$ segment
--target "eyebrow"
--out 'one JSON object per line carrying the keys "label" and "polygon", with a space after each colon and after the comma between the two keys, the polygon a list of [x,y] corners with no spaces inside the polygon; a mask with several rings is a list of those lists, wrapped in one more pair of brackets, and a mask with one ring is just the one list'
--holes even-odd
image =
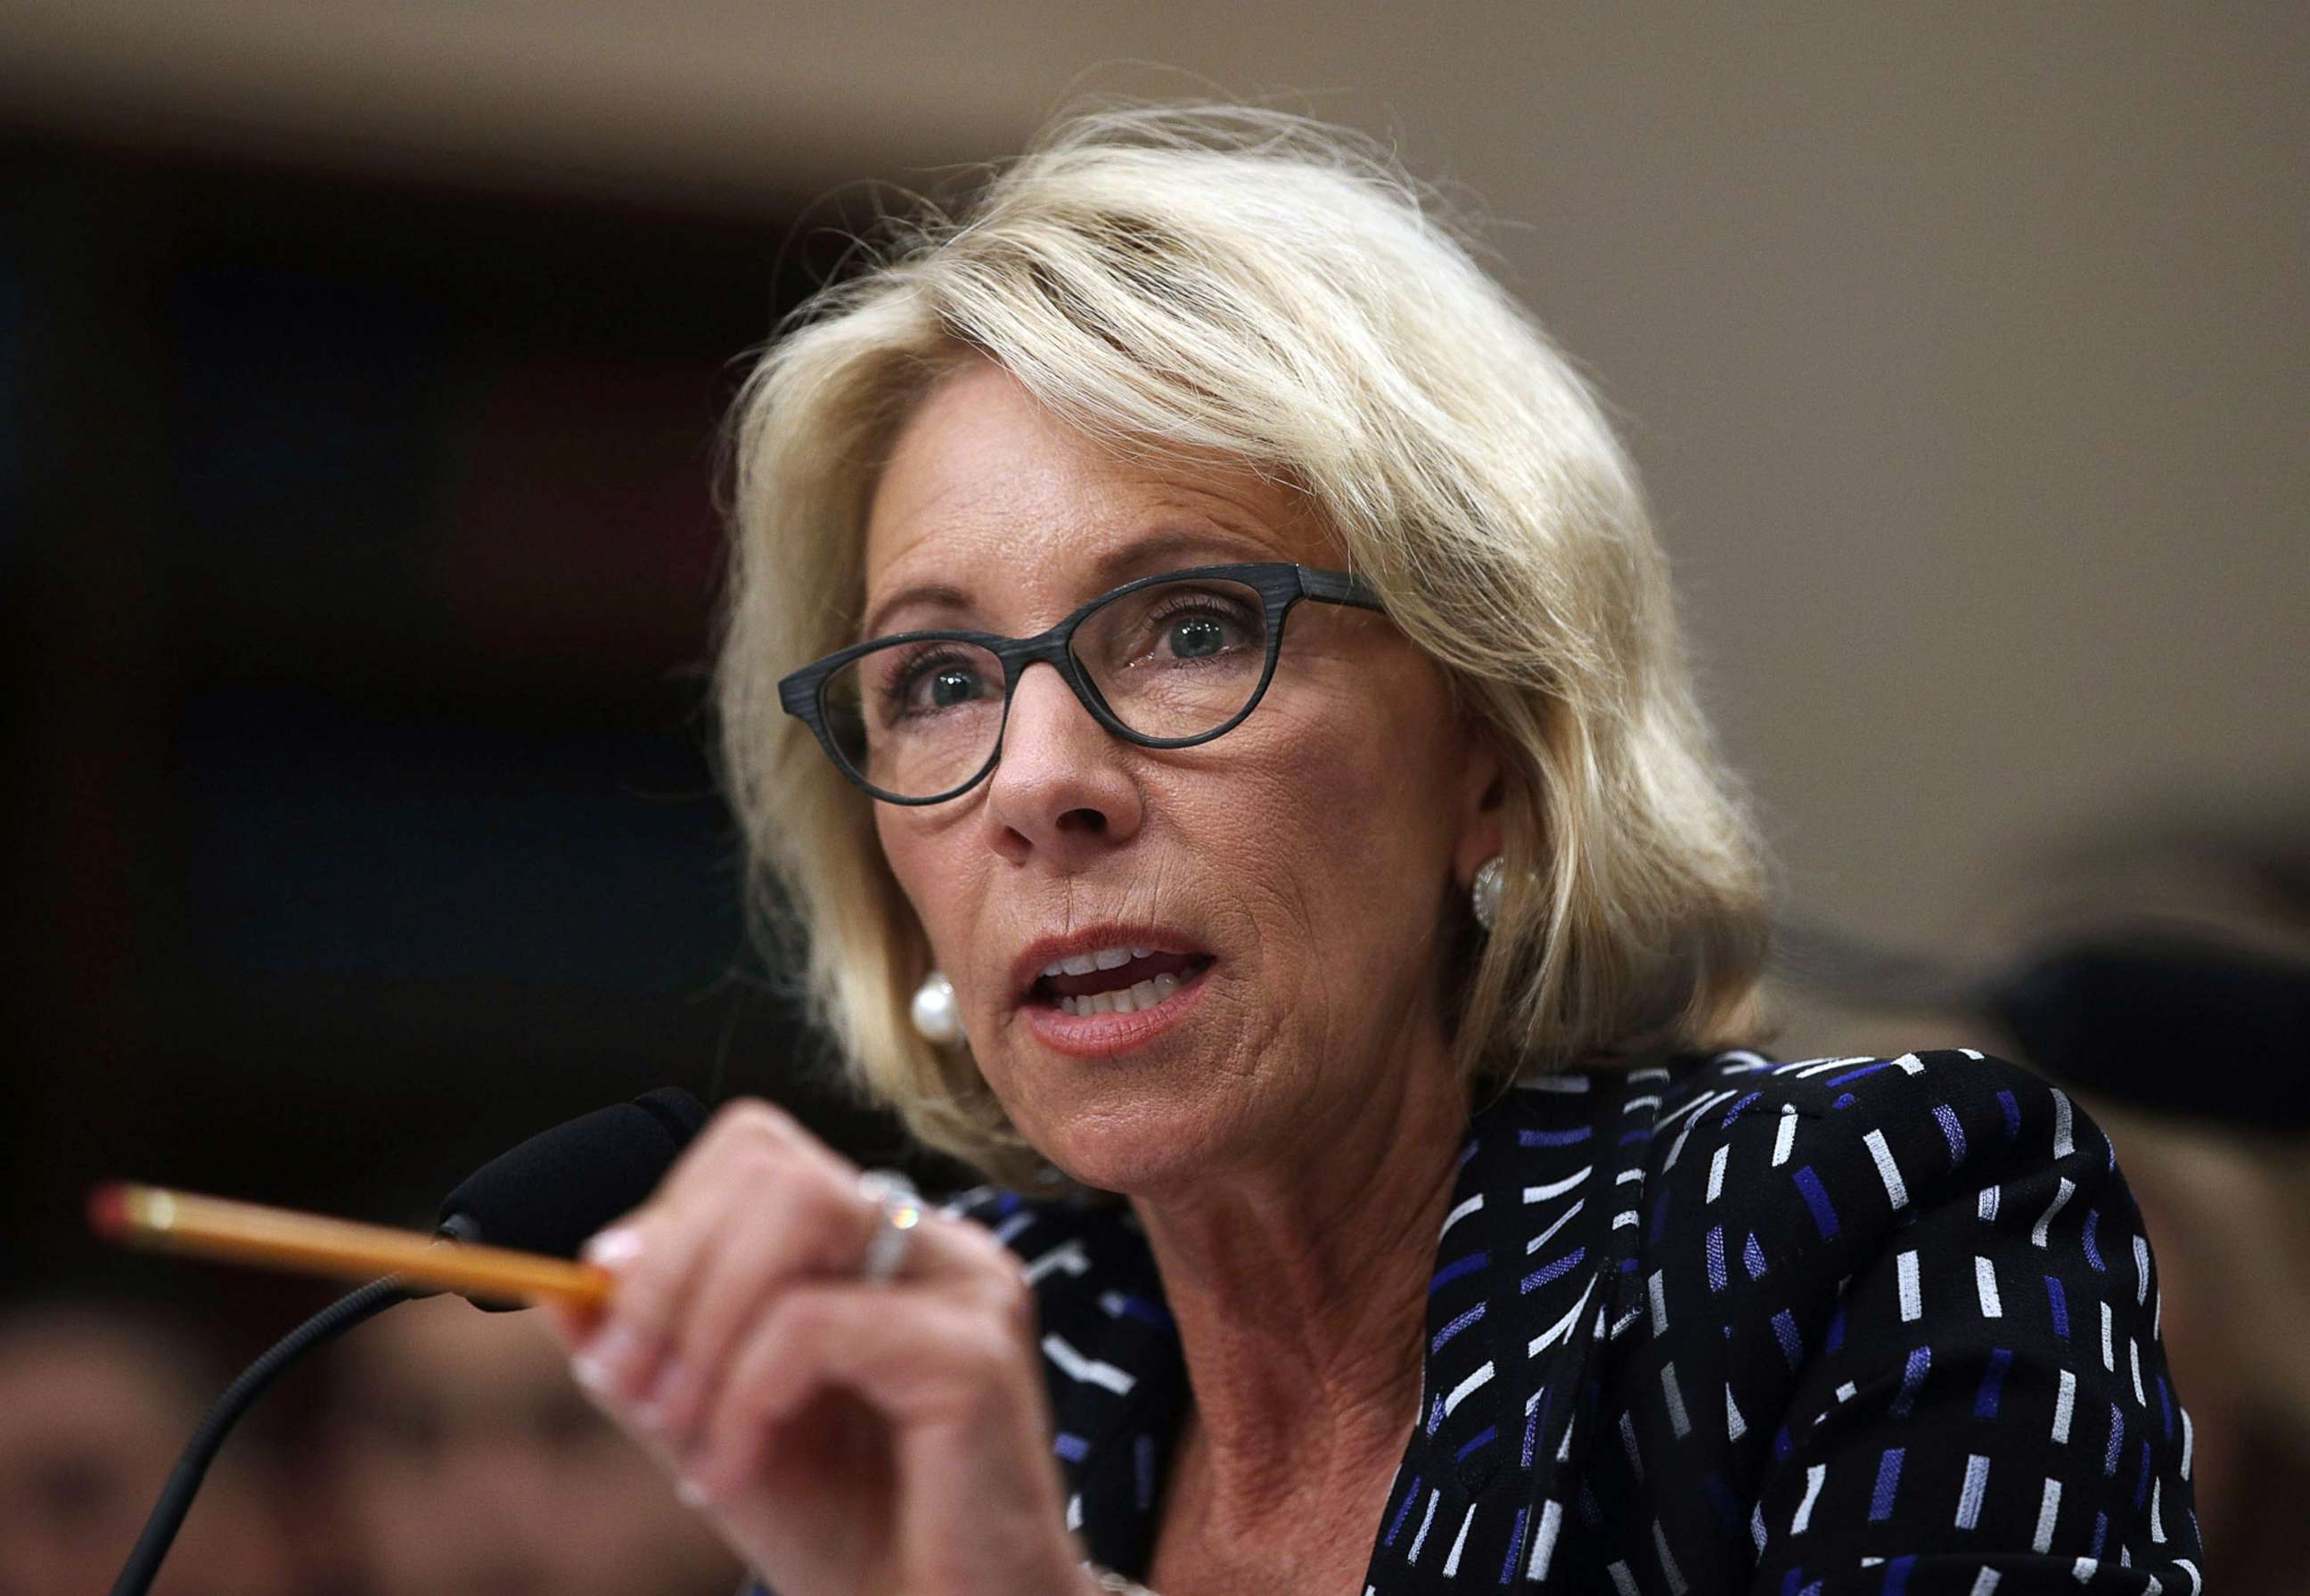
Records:
{"label": "eyebrow", "polygon": [[[1137,577],[1173,568],[1169,562],[1185,554],[1202,553],[1211,557],[1194,560],[1193,564],[1254,563],[1278,559],[1274,551],[1257,549],[1240,534],[1215,526],[1172,526],[1158,528],[1100,554],[1090,566],[1094,585],[1078,603],[1105,593]],[[968,592],[945,581],[933,581],[910,585],[883,599],[869,612],[857,635],[861,641],[888,635],[888,617],[915,604],[968,612],[975,606]]]}
{"label": "eyebrow", "polygon": [[888,597],[876,606],[859,629],[857,640],[864,641],[888,634],[887,617],[892,612],[915,605],[934,605],[951,609],[968,610],[971,603],[968,594],[952,585],[942,583],[929,583],[909,586]]}

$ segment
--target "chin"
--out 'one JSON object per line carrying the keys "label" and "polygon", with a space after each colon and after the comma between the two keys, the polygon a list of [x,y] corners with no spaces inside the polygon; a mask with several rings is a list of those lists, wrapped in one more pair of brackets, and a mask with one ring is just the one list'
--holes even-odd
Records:
{"label": "chin", "polygon": [[1084,1112],[1054,1135],[1035,1138],[1051,1162],[1081,1184],[1128,1196],[1159,1198],[1203,1179],[1213,1166],[1212,1143],[1186,1128],[1194,1122],[1176,1108],[1150,1104],[1134,1110]]}

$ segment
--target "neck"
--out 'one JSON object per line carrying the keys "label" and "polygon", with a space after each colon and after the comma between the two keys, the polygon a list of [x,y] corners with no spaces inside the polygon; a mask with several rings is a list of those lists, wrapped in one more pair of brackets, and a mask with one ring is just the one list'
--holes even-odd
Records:
{"label": "neck", "polygon": [[1372,1092],[1295,1141],[1290,1154],[1251,1170],[1216,1172],[1189,1193],[1134,1199],[1179,1330],[1193,1399],[1174,1468],[1175,1490],[1194,1494],[1198,1516],[1212,1533],[1232,1537],[1293,1522],[1312,1498],[1393,1468],[1418,1417],[1428,1279],[1466,1123],[1469,1099],[1439,1045],[1402,1061],[1385,1077],[1394,1089]]}

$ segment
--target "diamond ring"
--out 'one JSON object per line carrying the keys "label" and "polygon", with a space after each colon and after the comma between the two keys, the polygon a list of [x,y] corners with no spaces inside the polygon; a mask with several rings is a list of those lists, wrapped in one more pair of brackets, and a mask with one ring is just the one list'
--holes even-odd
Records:
{"label": "diamond ring", "polygon": [[863,1172],[857,1180],[860,1194],[878,1208],[881,1222],[867,1246],[860,1269],[860,1277],[870,1283],[885,1284],[897,1276],[911,1246],[914,1233],[923,1221],[925,1211],[921,1196],[905,1175],[895,1170],[878,1169]]}

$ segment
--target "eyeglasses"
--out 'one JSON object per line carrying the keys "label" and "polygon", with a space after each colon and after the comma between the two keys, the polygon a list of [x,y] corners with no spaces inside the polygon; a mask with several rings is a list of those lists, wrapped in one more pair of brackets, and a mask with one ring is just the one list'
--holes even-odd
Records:
{"label": "eyeglasses", "polygon": [[904,806],[936,803],[960,795],[986,776],[998,761],[1010,701],[1024,670],[1036,662],[1051,664],[1093,717],[1112,734],[1142,747],[1176,750],[1211,742],[1240,724],[1258,704],[1274,675],[1287,613],[1302,599],[1378,611],[1377,597],[1354,576],[1283,562],[1205,566],[1136,579],[1093,599],[1039,636],[1022,639],[961,629],[908,632],[846,647],[782,679],[777,689],[782,707],[808,724],[843,776],[878,800]]}

